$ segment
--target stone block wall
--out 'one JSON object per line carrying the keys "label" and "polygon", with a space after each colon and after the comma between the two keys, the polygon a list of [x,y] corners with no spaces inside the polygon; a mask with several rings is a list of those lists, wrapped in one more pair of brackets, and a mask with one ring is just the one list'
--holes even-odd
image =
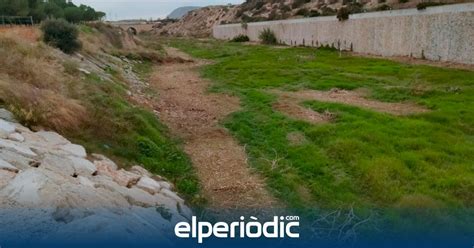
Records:
{"label": "stone block wall", "polygon": [[263,22],[248,23],[246,30],[241,24],[218,25],[213,28],[213,36],[218,39],[231,39],[240,34],[245,34],[253,41],[258,41],[259,32],[268,27],[274,32],[281,43],[294,46],[331,46],[360,53],[385,56],[409,56],[417,58],[425,58],[431,60],[469,64],[474,64],[474,2],[465,4],[460,4],[431,7],[424,10],[410,9],[365,13],[351,15],[348,21],[338,21],[334,16]]}

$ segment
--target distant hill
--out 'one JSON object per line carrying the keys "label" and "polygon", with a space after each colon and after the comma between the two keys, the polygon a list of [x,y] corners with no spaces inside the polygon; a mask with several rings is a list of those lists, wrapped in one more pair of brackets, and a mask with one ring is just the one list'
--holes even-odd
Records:
{"label": "distant hill", "polygon": [[170,19],[180,19],[190,11],[197,9],[201,8],[200,7],[188,6],[184,6],[186,7],[181,7],[176,9],[170,13],[167,17]]}

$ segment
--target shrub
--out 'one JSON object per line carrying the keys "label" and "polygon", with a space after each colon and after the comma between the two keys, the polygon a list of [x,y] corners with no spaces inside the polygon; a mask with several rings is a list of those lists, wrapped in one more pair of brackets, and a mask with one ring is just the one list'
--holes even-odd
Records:
{"label": "shrub", "polygon": [[292,8],[295,9],[306,3],[310,2],[310,0],[294,0],[294,2],[292,4]]}
{"label": "shrub", "polygon": [[268,28],[267,28],[262,31],[261,31],[259,35],[259,39],[261,40],[263,44],[277,44],[277,40],[275,35],[273,31]]}
{"label": "shrub", "polygon": [[255,8],[257,10],[261,9],[265,4],[263,1],[260,1],[256,3]]}
{"label": "shrub", "polygon": [[338,8],[337,15],[337,19],[340,21],[344,21],[349,19],[350,12],[347,8],[343,7],[339,9]]}
{"label": "shrub", "polygon": [[329,7],[325,6],[321,8],[321,15],[324,16],[329,16],[336,15],[336,11],[333,9]]}
{"label": "shrub", "polygon": [[299,9],[296,13],[296,15],[303,16],[309,16],[309,10],[306,8],[303,8]]}
{"label": "shrub", "polygon": [[234,42],[246,42],[250,41],[249,37],[246,35],[241,35],[243,34],[239,35],[235,37],[230,41]]}
{"label": "shrub", "polygon": [[436,2],[422,2],[417,5],[417,9],[419,10],[423,10],[427,8],[428,7],[443,5],[446,3]]}
{"label": "shrub", "polygon": [[309,15],[309,17],[317,17],[321,15],[318,10],[310,10]]}
{"label": "shrub", "polygon": [[399,3],[405,3],[409,2],[409,0],[399,0]]}
{"label": "shrub", "polygon": [[291,10],[290,6],[289,6],[285,4],[281,4],[280,7],[280,11],[283,13],[290,12]]}
{"label": "shrub", "polygon": [[78,38],[78,30],[76,26],[67,22],[64,20],[49,20],[42,23],[41,29],[43,32],[43,41],[48,44],[59,49],[68,54],[72,54],[73,53],[81,48],[81,44]]}
{"label": "shrub", "polygon": [[350,14],[361,13],[364,11],[363,6],[359,3],[350,3],[345,7],[349,10]]}
{"label": "shrub", "polygon": [[382,11],[391,10],[391,7],[386,4],[384,4],[378,7],[377,8],[376,10],[378,11]]}

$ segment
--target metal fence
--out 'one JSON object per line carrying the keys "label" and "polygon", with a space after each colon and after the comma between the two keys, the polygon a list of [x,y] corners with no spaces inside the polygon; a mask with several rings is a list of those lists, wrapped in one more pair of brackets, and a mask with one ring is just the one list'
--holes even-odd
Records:
{"label": "metal fence", "polygon": [[34,23],[33,17],[31,16],[0,16],[0,25],[33,25]]}

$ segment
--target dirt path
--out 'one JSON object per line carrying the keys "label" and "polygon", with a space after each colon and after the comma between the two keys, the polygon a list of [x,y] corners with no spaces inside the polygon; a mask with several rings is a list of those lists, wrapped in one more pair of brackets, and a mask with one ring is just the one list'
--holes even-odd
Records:
{"label": "dirt path", "polygon": [[[222,208],[251,208],[272,207],[276,202],[266,190],[263,180],[249,168],[244,147],[240,146],[231,136],[228,131],[219,125],[219,121],[239,109],[239,99],[227,95],[206,93],[209,83],[200,77],[197,68],[207,62],[199,60],[185,63],[167,63],[156,68],[151,80],[151,84],[159,93],[159,100],[156,107],[159,117],[171,130],[174,134],[182,138],[185,142],[185,151],[190,157],[201,181],[206,199],[208,199],[211,207]],[[189,56],[173,48],[167,48],[168,55],[190,60]]]}

